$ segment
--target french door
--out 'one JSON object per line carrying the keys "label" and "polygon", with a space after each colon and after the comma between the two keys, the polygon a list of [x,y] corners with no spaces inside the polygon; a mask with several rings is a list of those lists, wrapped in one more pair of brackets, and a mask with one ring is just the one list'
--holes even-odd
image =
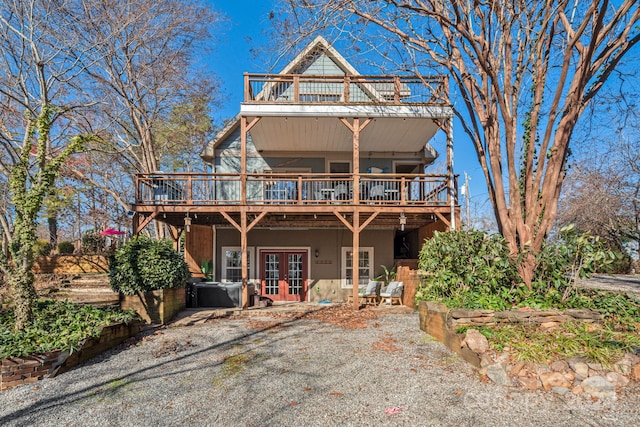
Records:
{"label": "french door", "polygon": [[260,264],[261,268],[261,294],[275,301],[306,301],[307,289],[307,283],[308,257],[306,251],[262,251]]}

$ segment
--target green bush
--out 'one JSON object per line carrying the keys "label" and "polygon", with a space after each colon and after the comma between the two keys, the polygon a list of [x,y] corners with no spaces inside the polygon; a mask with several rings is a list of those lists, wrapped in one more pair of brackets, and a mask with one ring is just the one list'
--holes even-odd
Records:
{"label": "green bush", "polygon": [[106,237],[101,235],[94,230],[88,230],[82,237],[82,248],[84,252],[89,253],[101,253],[105,251],[106,245]]}
{"label": "green bush", "polygon": [[59,242],[57,247],[59,255],[60,254],[71,254],[74,252],[75,248],[72,242],[68,241],[63,241]]}
{"label": "green bush", "polygon": [[144,292],[159,289],[179,287],[185,284],[190,275],[188,267],[182,255],[173,249],[169,240],[155,240],[142,236],[138,236],[129,241],[126,245],[116,250],[110,260],[110,269],[109,273],[111,286],[114,291],[129,295],[134,294],[139,291]]}
{"label": "green bush", "polygon": [[[592,292],[576,287],[576,280],[587,277],[615,260],[614,254],[596,238],[587,233],[579,235],[571,226],[561,229],[557,240],[546,242],[536,259],[537,265],[531,289],[521,284],[517,271],[517,261],[510,257],[506,241],[499,235],[491,235],[477,231],[467,231],[436,233],[433,238],[425,242],[420,254],[420,268],[425,276],[416,294],[416,300],[438,300],[450,307],[478,308],[500,310],[516,306],[525,306],[535,308],[597,308],[587,300],[592,297]],[[608,294],[598,296],[604,307],[612,301]],[[635,301],[631,301],[629,310],[635,313]],[[621,302],[614,297],[615,302]]]}
{"label": "green bush", "polygon": [[509,305],[513,300],[514,286],[519,280],[515,263],[510,257],[507,243],[502,236],[489,234],[478,231],[457,231],[455,232],[436,232],[433,238],[426,241],[419,255],[419,267],[425,274],[416,296],[416,300],[446,300],[450,304],[460,307],[481,308],[489,306],[500,309]]}
{"label": "green bush", "polygon": [[615,256],[600,240],[589,233],[578,233],[571,225],[560,229],[558,239],[546,242],[537,257],[537,266],[532,284],[532,291],[526,297],[524,304],[543,308],[564,306],[571,297],[577,292],[576,283],[579,279],[587,278],[593,273],[608,266],[615,260]]}
{"label": "green bush", "polygon": [[50,242],[48,240],[44,239],[38,239],[34,245],[33,249],[34,251],[34,256],[38,257],[42,257],[49,256],[52,250],[52,246]]}

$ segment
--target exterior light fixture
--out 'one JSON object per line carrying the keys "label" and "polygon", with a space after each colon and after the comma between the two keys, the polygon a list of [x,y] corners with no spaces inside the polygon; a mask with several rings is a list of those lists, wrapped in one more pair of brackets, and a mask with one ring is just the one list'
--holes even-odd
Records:
{"label": "exterior light fixture", "polygon": [[319,251],[317,248],[315,251],[315,257],[318,258],[319,256]]}
{"label": "exterior light fixture", "polygon": [[401,231],[404,231],[405,229],[406,221],[406,217],[403,212],[400,215],[399,219],[400,223]]}
{"label": "exterior light fixture", "polygon": [[185,227],[185,231],[188,232],[190,232],[190,228],[192,220],[191,219],[189,216],[189,213],[187,213],[184,220]]}

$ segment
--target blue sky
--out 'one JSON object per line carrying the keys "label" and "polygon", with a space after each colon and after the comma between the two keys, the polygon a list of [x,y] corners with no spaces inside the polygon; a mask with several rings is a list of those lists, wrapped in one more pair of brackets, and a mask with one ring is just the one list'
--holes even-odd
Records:
{"label": "blue sky", "polygon": [[[273,8],[274,0],[213,0],[212,3],[215,10],[225,15],[226,19],[220,26],[222,32],[216,35],[216,45],[210,56],[210,66],[220,80],[222,90],[225,94],[225,99],[219,110],[214,112],[214,117],[218,123],[225,119],[236,115],[243,97],[243,80],[242,76],[244,72],[264,72],[269,65],[254,56],[251,49],[259,50],[266,44],[265,35],[270,29],[269,13]],[[483,211],[490,209],[485,182],[473,146],[460,126],[456,124],[454,128],[454,170],[459,176],[459,186],[463,183],[465,170],[471,178],[470,187],[472,217]],[[440,133],[435,139],[434,144],[444,158],[444,134]],[[348,58],[348,52],[341,52]],[[285,64],[281,64],[277,71]],[[460,203],[465,203],[461,198]]]}

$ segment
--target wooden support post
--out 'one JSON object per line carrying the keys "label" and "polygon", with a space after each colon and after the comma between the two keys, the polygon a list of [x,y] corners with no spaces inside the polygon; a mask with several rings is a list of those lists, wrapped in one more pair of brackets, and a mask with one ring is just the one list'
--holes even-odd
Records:
{"label": "wooden support post", "polygon": [[359,164],[360,154],[360,133],[367,125],[371,123],[372,119],[368,118],[361,123],[359,117],[355,117],[352,125],[346,118],[340,118],[340,121],[353,133],[353,147],[352,151],[353,161],[353,196],[352,200],[354,205],[359,205],[360,195],[359,196],[360,168]]}
{"label": "wooden support post", "polygon": [[353,189],[353,204],[357,206],[359,203],[359,190],[360,168],[359,163],[360,129],[360,121],[358,117],[355,117],[353,123]]}
{"label": "wooden support post", "polygon": [[183,229],[175,226],[169,225],[169,229],[170,235],[173,241],[173,248],[177,251],[179,251],[179,243],[180,239]]}
{"label": "wooden support post", "polygon": [[245,310],[248,308],[248,302],[249,298],[248,291],[248,266],[247,251],[248,247],[247,244],[247,213],[244,208],[241,213],[241,258],[242,280],[242,309]]}
{"label": "wooden support post", "polygon": [[456,229],[455,202],[456,196],[455,192],[454,175],[453,145],[453,119],[449,118],[447,121],[447,164],[449,201],[451,216],[450,229],[454,232]]}
{"label": "wooden support post", "polygon": [[359,300],[358,296],[359,292],[359,257],[360,235],[360,212],[356,209],[353,215],[353,239],[352,248],[353,252],[352,257],[352,270],[353,292],[353,306],[355,310],[359,309]]}
{"label": "wooden support post", "polygon": [[241,204],[246,206],[246,198],[247,194],[246,190],[247,186],[247,134],[255,124],[259,121],[259,117],[254,118],[249,124],[246,117],[242,116],[240,120],[241,128],[241,155],[240,162],[241,160],[240,169],[241,193]]}
{"label": "wooden support post", "polygon": [[240,162],[241,200],[241,205],[246,205],[247,171],[247,129],[247,118],[243,116],[241,119],[241,145]]}

